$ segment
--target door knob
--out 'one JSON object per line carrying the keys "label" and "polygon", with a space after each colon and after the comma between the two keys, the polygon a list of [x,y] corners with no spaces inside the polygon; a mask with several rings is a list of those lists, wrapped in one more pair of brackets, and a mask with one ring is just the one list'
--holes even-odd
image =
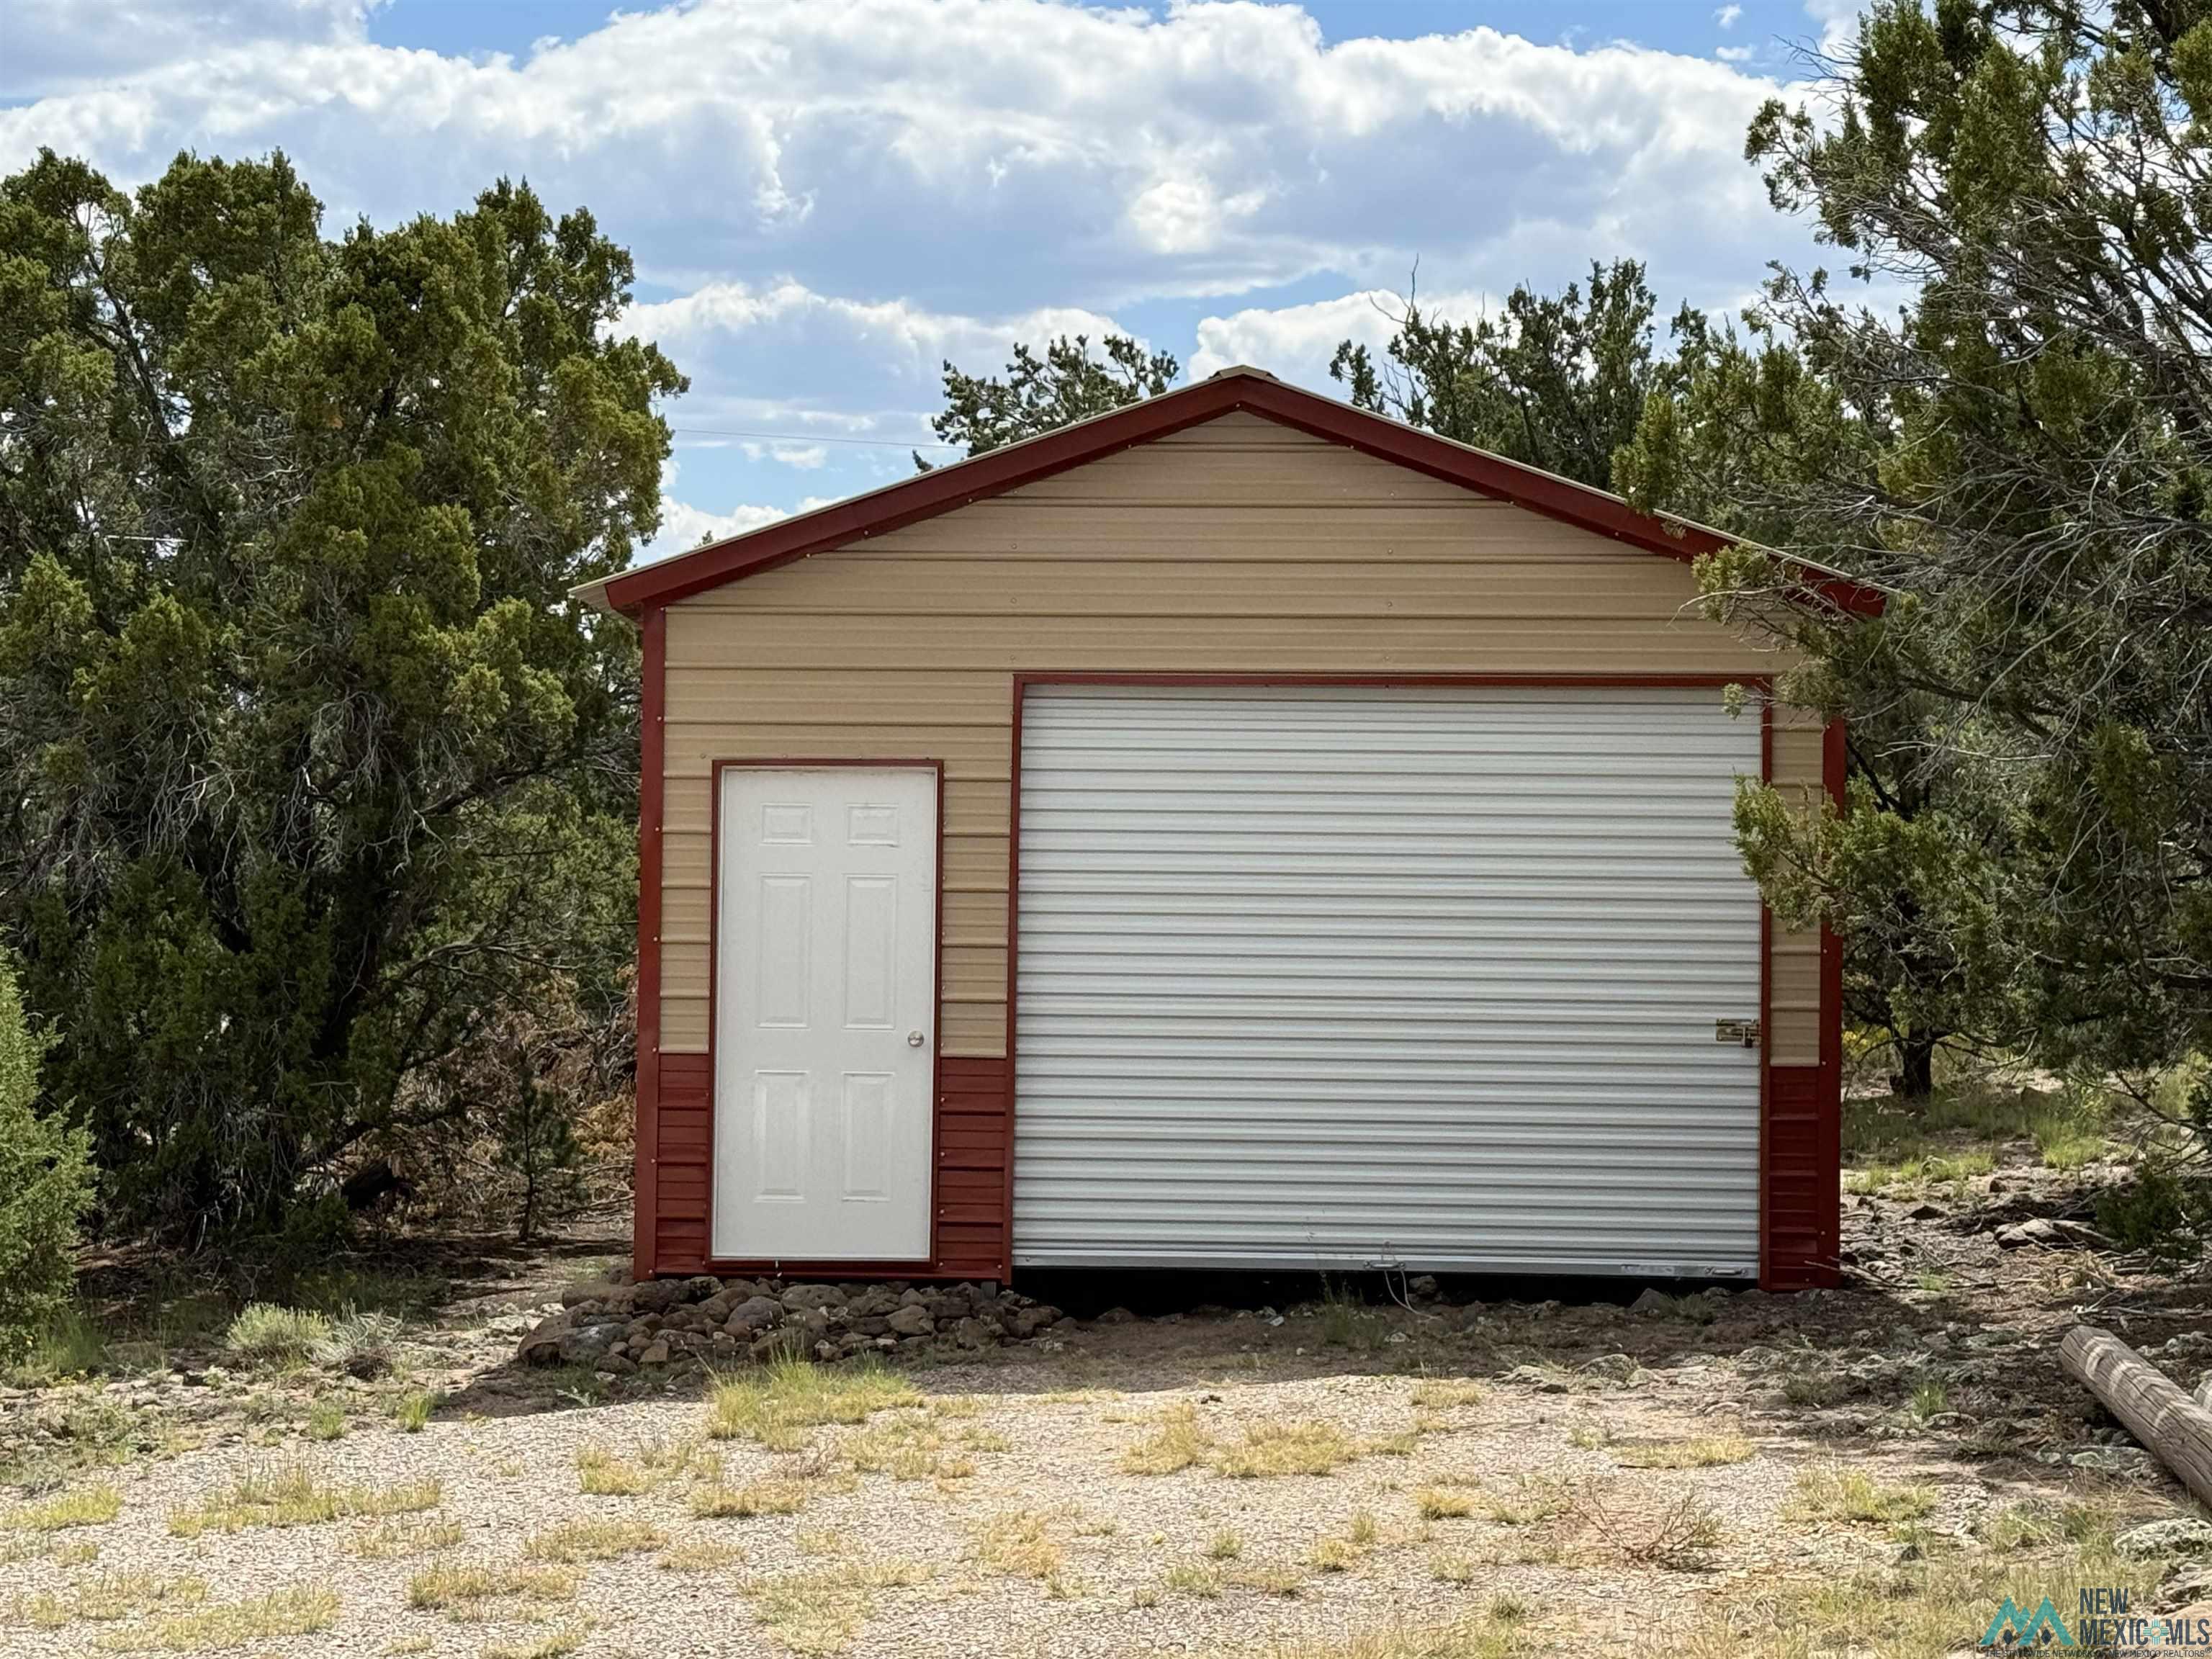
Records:
{"label": "door knob", "polygon": [[907,1040],[909,1047],[917,1048],[922,1047],[926,1040],[925,1034],[920,1030],[909,1031]]}

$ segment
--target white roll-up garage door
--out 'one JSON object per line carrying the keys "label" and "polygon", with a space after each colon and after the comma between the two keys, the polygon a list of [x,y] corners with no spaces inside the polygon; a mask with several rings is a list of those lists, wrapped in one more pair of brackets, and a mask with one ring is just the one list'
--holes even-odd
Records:
{"label": "white roll-up garage door", "polygon": [[1716,1041],[1716,1023],[1759,1018],[1760,908],[1732,838],[1734,780],[1760,771],[1759,720],[1729,713],[1718,688],[1229,689],[1032,685],[1024,702],[1020,791],[1014,1261],[1020,1265],[1363,1267],[1577,1273],[1753,1274],[1757,1265],[1759,1073],[1756,1051]]}

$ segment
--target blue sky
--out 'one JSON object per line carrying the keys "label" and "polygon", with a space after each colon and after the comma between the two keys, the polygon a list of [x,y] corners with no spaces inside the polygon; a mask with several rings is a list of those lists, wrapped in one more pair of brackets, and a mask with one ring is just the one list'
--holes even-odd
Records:
{"label": "blue sky", "polygon": [[1750,112],[1807,73],[1798,49],[1841,38],[1854,0],[1320,0],[1075,6],[1040,0],[0,0],[0,171],[48,146],[86,155],[125,185],[153,177],[179,148],[228,155],[286,149],[327,204],[326,226],[451,210],[499,175],[526,176],[556,210],[582,203],[638,259],[638,304],[623,325],[658,339],[694,381],[667,412],[678,433],[660,553],[905,475],[937,403],[939,362],[994,368],[1017,340],[1117,328],[1172,352],[1196,375],[1239,360],[1322,386],[1331,346],[1347,335],[1379,343],[1418,264],[1420,293],[1445,309],[1476,310],[1522,282],[1557,287],[1599,258],[1643,258],[1664,304],[1741,305],[1771,259],[1815,260],[1805,228],[1776,217],[1740,150]]}

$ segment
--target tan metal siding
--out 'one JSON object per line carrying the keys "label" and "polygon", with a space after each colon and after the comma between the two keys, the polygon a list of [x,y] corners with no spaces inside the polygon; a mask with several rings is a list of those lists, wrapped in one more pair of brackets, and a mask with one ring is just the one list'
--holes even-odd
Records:
{"label": "tan metal siding", "polygon": [[[1005,1055],[1006,911],[1012,672],[1026,670],[1283,673],[1765,674],[1773,658],[1700,618],[1688,567],[1240,412],[937,517],[677,602],[667,613],[662,1040],[668,1053],[707,1048],[708,782],[714,759],[942,757],[945,763],[944,1054],[979,1058]],[[1819,736],[1777,728],[1776,769],[1820,779]],[[1809,1000],[1787,1030],[1792,1049],[1818,1046]]]}

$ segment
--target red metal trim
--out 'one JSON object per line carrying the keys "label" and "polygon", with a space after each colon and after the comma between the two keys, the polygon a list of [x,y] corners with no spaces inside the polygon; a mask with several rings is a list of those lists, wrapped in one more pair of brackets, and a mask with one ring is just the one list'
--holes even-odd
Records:
{"label": "red metal trim", "polygon": [[[1832,1283],[1839,1271],[1842,1162],[1841,1137],[1843,1051],[1843,941],[1824,923],[1821,939],[1820,1084],[1821,1152],[1826,1202],[1820,1219],[1828,1256],[1825,1265]],[[1823,784],[1830,801],[1840,811],[1845,804],[1847,780],[1847,732],[1844,720],[1837,718],[1827,724],[1823,735]]]}
{"label": "red metal trim", "polygon": [[1341,686],[1349,688],[1559,687],[1676,689],[1719,687],[1734,684],[1764,690],[1771,686],[1771,676],[1754,674],[1604,674],[1411,672],[1376,674],[1317,673],[1129,672],[1018,672],[1012,676],[1018,690],[1030,684],[1160,685],[1164,686],[1285,688]]}
{"label": "red metal trim", "polygon": [[[1231,370],[1108,414],[623,574],[607,583],[605,598],[614,609],[632,614],[817,553],[889,532],[1232,412],[1243,410],[1654,553],[1686,561],[1729,544],[1728,538],[1698,526],[1637,512],[1619,498],[1361,410],[1249,369]],[[1816,577],[1808,584],[1825,598],[1854,610],[1879,611],[1880,595],[1832,578]]]}
{"label": "red metal trim", "polygon": [[930,1247],[926,1257],[896,1262],[784,1262],[771,1258],[749,1261],[709,1257],[708,1272],[848,1277],[932,1276],[941,1261],[939,1137],[943,1111],[945,764],[941,757],[719,757],[710,763],[710,803],[708,1020],[707,1232],[711,1247],[716,1165],[714,1148],[719,1123],[715,1056],[719,1003],[719,937],[722,778],[726,770],[927,769],[933,774],[936,817],[935,888],[933,897],[929,1174]]}
{"label": "red metal trim", "polygon": [[1009,810],[1007,855],[1005,1055],[1006,1059],[1003,1215],[1001,1236],[1006,1277],[1012,1278],[1014,1251],[1014,1206],[1016,1123],[1018,1069],[1017,1033],[1018,972],[1019,857],[1021,830],[1022,763],[1024,702],[1029,677],[1017,672],[1012,678],[1010,739]]}
{"label": "red metal trim", "polygon": [[[1771,1011],[1772,913],[1762,898],[1759,917],[1759,1277],[1761,1288],[1772,1289],[1772,1162],[1775,1148],[1771,1117],[1773,1108],[1771,1064],[1773,1027]],[[1772,782],[1774,700],[1770,691],[1761,707],[1761,781]]]}
{"label": "red metal trim", "polygon": [[657,1155],[659,1095],[662,874],[662,836],[664,817],[665,611],[654,607],[642,617],[641,676],[638,957],[634,986],[636,997],[634,1132],[633,1277],[639,1279],[653,1277],[656,1264],[658,1217]]}

